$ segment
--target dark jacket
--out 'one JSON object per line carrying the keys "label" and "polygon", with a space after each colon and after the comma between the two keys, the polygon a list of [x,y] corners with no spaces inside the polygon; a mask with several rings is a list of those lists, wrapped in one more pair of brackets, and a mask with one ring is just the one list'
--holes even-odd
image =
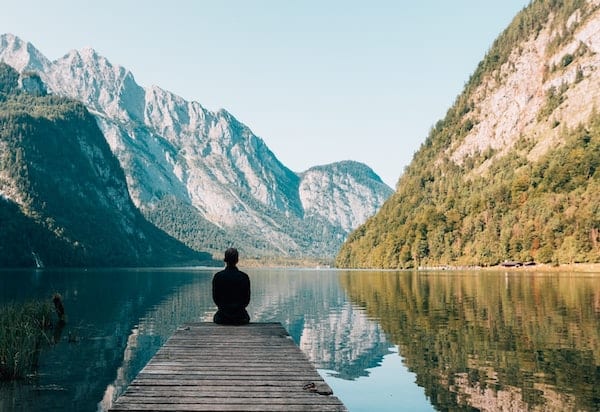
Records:
{"label": "dark jacket", "polygon": [[250,301],[250,281],[248,275],[234,266],[228,266],[223,270],[215,274],[212,281],[212,287],[213,299],[218,308],[214,316],[214,322],[221,324],[233,324],[237,325],[249,323],[250,318],[245,308],[246,308]]}

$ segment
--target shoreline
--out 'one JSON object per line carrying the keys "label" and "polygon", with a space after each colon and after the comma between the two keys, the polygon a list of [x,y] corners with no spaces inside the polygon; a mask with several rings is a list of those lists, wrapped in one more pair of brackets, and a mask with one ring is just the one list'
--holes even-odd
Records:
{"label": "shoreline", "polygon": [[500,265],[496,267],[499,269],[511,269],[517,271],[532,271],[555,272],[565,272],[588,273],[596,273],[600,274],[600,263],[575,263],[573,264],[561,264],[557,266],[550,264],[538,264],[531,266],[525,266],[510,268],[505,267]]}
{"label": "shoreline", "polygon": [[417,271],[487,271],[534,272],[551,272],[556,273],[560,272],[569,273],[581,273],[600,274],[600,263],[574,263],[572,264],[561,264],[557,265],[551,264],[538,264],[530,265],[508,266],[499,265],[491,266],[456,266],[446,265],[434,267],[420,267]]}

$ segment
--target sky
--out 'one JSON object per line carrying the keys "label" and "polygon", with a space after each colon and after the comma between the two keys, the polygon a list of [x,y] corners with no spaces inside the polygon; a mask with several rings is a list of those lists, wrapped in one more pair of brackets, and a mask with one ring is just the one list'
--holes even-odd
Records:
{"label": "sky", "polygon": [[353,159],[367,164],[392,188],[435,123],[442,118],[494,41],[519,11],[529,4],[529,0],[226,0],[115,1],[29,0],[25,3],[14,1],[5,2],[0,13],[0,33],[11,33],[31,43],[52,61],[72,50],[90,46],[114,64],[128,68],[142,87],[156,85],[214,111],[224,108],[262,138],[282,163],[295,172],[301,172],[313,166]]}

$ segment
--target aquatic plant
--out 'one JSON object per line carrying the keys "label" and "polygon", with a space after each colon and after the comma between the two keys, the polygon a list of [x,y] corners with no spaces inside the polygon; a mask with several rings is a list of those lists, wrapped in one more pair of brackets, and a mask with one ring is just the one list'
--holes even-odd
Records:
{"label": "aquatic plant", "polygon": [[23,378],[37,366],[39,358],[39,352],[43,343],[49,341],[44,331],[50,327],[52,309],[49,303],[38,301],[21,304],[7,304],[0,307],[0,380],[18,379]]}

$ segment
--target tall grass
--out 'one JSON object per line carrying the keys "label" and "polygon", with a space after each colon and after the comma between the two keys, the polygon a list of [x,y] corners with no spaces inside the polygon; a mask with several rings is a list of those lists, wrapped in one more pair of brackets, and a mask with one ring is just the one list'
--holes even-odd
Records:
{"label": "tall grass", "polygon": [[24,377],[37,366],[39,358],[39,352],[42,344],[49,341],[44,332],[50,325],[52,309],[50,303],[38,302],[30,302],[23,304],[7,304],[0,307],[0,380],[18,379]]}

